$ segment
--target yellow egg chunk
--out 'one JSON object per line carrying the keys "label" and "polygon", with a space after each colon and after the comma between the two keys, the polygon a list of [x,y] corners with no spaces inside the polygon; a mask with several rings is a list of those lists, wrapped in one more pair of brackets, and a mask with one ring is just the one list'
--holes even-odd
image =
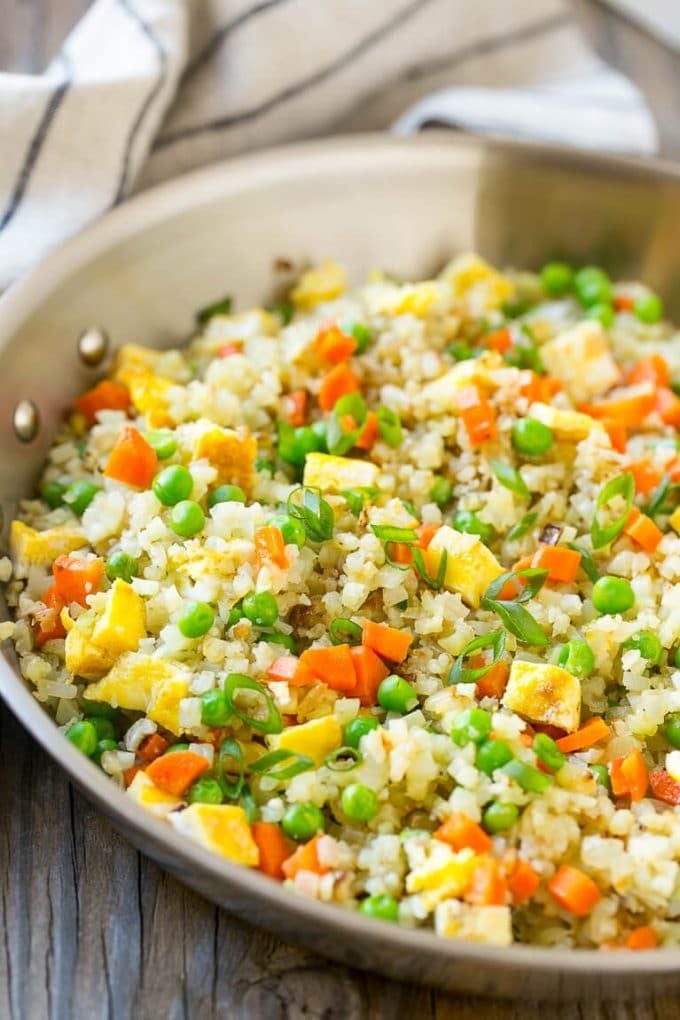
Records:
{"label": "yellow egg chunk", "polygon": [[303,479],[303,485],[315,487],[328,492],[338,492],[347,488],[370,486],[375,485],[380,473],[378,466],[368,461],[313,452],[306,456]]}
{"label": "yellow egg chunk", "polygon": [[556,665],[528,662],[515,659],[512,664],[508,682],[502,700],[503,705],[531,722],[555,726],[568,732],[572,732],[579,728],[581,715],[581,687],[579,679],[566,670]]}
{"label": "yellow egg chunk", "polygon": [[435,928],[437,935],[497,946],[507,946],[513,943],[511,907],[503,905],[486,905],[472,906],[456,900],[447,900],[438,905],[435,912]]}
{"label": "yellow egg chunk", "polygon": [[332,261],[325,261],[315,267],[309,269],[302,274],[291,294],[291,298],[296,307],[306,311],[314,308],[317,304],[334,300],[346,290],[347,283],[345,269],[340,265]]}
{"label": "yellow egg chunk", "polygon": [[133,653],[129,653],[120,657],[107,674],[97,683],[87,687],[84,694],[86,699],[105,702],[115,707],[137,711],[146,711],[154,685],[159,686],[182,672],[181,668],[166,661]]}
{"label": "yellow egg chunk", "polygon": [[489,372],[502,366],[502,360],[498,352],[485,352],[478,357],[460,362],[454,366],[442,376],[424,386],[421,394],[431,414],[459,414],[458,397],[460,391],[471,386],[480,386],[488,388],[492,385]]}
{"label": "yellow egg chunk", "polygon": [[680,506],[674,510],[672,515],[670,516],[669,521],[670,526],[678,533],[680,534]]}
{"label": "yellow egg chunk", "polygon": [[168,411],[168,404],[167,393],[174,384],[172,380],[146,372],[130,376],[127,384],[133,405],[139,414],[146,414],[150,427],[157,428],[173,424],[173,420]]}
{"label": "yellow egg chunk", "polygon": [[108,594],[107,604],[102,615],[94,626],[92,637],[93,642],[110,652],[116,657],[126,652],[135,651],[138,647],[140,640],[146,636],[146,614],[144,601],[134,590],[131,585],[117,577]]}
{"label": "yellow egg chunk", "polygon": [[601,324],[595,320],[586,320],[545,343],[540,349],[541,359],[547,371],[561,379],[569,396],[576,403],[587,401],[605,393],[619,381],[620,372],[610,352],[607,336]]}
{"label": "yellow egg chunk", "polygon": [[322,765],[327,755],[342,744],[342,730],[340,724],[334,715],[329,715],[300,725],[288,727],[280,734],[273,735],[268,738],[269,747],[273,750],[284,748],[293,751],[311,758],[317,766]]}
{"label": "yellow egg chunk", "polygon": [[116,657],[112,650],[100,646],[94,642],[92,637],[93,619],[92,614],[86,613],[80,617],[67,633],[65,643],[65,664],[68,671],[75,676],[79,676],[87,680],[96,680],[105,675],[112,667]]}
{"label": "yellow egg chunk", "polygon": [[473,607],[477,607],[485,591],[492,582],[503,573],[503,568],[477,535],[458,532],[448,526],[442,526],[436,533],[423,556],[430,574],[436,575],[443,552],[447,551],[447,562],[444,580],[445,587],[460,594],[464,601]]}
{"label": "yellow egg chunk", "polygon": [[468,297],[472,292],[481,293],[487,310],[499,307],[512,296],[514,287],[506,278],[481,257],[473,253],[468,253],[455,258],[444,267],[439,277],[449,282],[455,295],[459,297]]}
{"label": "yellow egg chunk", "polygon": [[528,412],[529,416],[543,423],[552,430],[556,439],[565,442],[579,442],[584,439],[594,431],[603,431],[602,423],[584,413],[568,410],[559,409],[543,403],[538,402],[531,405]]}
{"label": "yellow egg chunk", "polygon": [[406,879],[406,890],[410,893],[420,893],[426,906],[431,910],[441,900],[460,895],[469,884],[479,859],[470,848],[466,848],[457,853],[444,856],[437,854],[433,860],[410,872]]}
{"label": "yellow egg chunk", "polygon": [[244,810],[240,807],[232,805],[218,805],[202,803],[194,803],[185,809],[170,816],[171,822],[177,830],[213,852],[233,862],[256,868],[259,863],[259,850],[252,836],[251,830]]}
{"label": "yellow egg chunk", "polygon": [[134,801],[147,810],[158,817],[165,817],[174,809],[184,802],[181,799],[158,788],[144,772],[140,771],[135,776],[126,792]]}
{"label": "yellow egg chunk", "polygon": [[18,520],[12,520],[10,532],[10,553],[14,564],[50,566],[57,557],[71,553],[87,544],[84,534],[79,527],[60,526],[38,531]]}
{"label": "yellow egg chunk", "polygon": [[433,307],[440,301],[442,284],[433,281],[427,281],[414,285],[405,285],[401,290],[394,311],[397,315],[410,314],[418,318],[424,318]]}
{"label": "yellow egg chunk", "polygon": [[230,429],[214,428],[203,434],[196,442],[194,453],[196,459],[206,458],[218,472],[218,483],[229,483],[238,485],[248,493],[252,487],[254,465],[257,452],[257,441],[245,430],[242,434]]}
{"label": "yellow egg chunk", "polygon": [[176,735],[180,735],[183,731],[179,719],[179,712],[180,702],[189,694],[189,678],[175,667],[173,675],[153,681],[150,700],[147,711],[149,717],[163,727]]}

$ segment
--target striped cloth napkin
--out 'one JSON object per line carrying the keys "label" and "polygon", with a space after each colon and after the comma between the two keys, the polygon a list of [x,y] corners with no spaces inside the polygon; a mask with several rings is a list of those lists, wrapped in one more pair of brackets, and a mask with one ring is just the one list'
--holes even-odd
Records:
{"label": "striped cloth napkin", "polygon": [[[96,0],[42,76],[0,73],[0,290],[36,262],[43,254],[133,192],[188,169],[247,150],[302,138],[388,128],[403,134],[431,125],[646,155],[656,150],[656,130],[644,100],[630,81],[601,62],[583,40],[567,0],[370,0]],[[673,7],[680,26],[676,0],[615,0],[654,26],[653,10]]]}

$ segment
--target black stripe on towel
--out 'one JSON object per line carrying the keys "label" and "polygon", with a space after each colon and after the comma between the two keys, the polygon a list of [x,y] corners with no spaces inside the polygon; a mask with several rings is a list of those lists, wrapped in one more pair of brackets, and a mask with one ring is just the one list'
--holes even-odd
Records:
{"label": "black stripe on towel", "polygon": [[207,61],[211,59],[223,43],[232,33],[260,15],[290,0],[262,0],[249,9],[243,12],[219,29],[206,45],[187,66],[182,76],[183,86]]}

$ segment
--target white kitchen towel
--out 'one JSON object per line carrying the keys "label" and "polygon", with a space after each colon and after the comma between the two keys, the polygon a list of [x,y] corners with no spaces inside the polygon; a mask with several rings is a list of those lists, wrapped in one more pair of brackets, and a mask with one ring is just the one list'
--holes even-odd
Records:
{"label": "white kitchen towel", "polygon": [[[630,81],[601,62],[584,41],[576,25],[569,0],[321,0],[96,0],[43,75],[0,73],[0,289],[31,267],[43,254],[137,189],[219,158],[281,142],[338,133],[389,128],[405,134],[432,124],[604,150],[649,154],[656,149],[656,130],[644,100]],[[665,0],[638,0],[646,9]]]}

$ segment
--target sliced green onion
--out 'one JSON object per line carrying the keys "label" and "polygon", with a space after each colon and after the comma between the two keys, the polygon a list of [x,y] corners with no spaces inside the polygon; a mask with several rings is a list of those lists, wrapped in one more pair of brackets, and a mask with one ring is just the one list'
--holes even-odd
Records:
{"label": "sliced green onion", "polygon": [[250,765],[251,771],[259,775],[278,781],[288,780],[299,774],[314,768],[314,762],[311,758],[289,749],[280,748],[263,755]]}
{"label": "sliced green onion", "polygon": [[357,517],[364,506],[368,503],[377,498],[380,494],[379,489],[372,487],[367,486],[341,490],[340,494],[347,502],[351,512]]}
{"label": "sliced green onion", "polygon": [[506,536],[506,540],[513,541],[520,539],[531,530],[538,518],[538,512],[529,512],[516,524],[509,530]]}
{"label": "sliced green onion", "polygon": [[[349,393],[340,398],[336,403],[327,424],[326,440],[329,453],[341,456],[349,452],[361,435],[367,414],[366,403],[359,393]],[[344,429],[342,418],[349,415],[355,423],[355,428],[348,430]]]}
{"label": "sliced green onion", "polygon": [[[490,584],[481,600],[481,607],[497,614],[508,630],[522,642],[530,645],[545,646],[549,641],[542,629],[530,613],[520,604],[534,597],[545,582],[549,572],[531,567],[529,570],[505,573]],[[507,581],[519,577],[525,578],[528,582],[514,600],[500,600],[496,598]]]}
{"label": "sliced green onion", "polygon": [[245,812],[248,823],[251,824],[259,819],[259,809],[248,784],[244,782],[242,789],[240,800],[240,805]]}
{"label": "sliced green onion", "polygon": [[501,575],[489,585],[484,594],[485,598],[495,599],[500,593],[509,580],[521,578],[527,582],[519,590],[517,595],[514,599],[505,601],[517,603],[524,603],[530,601],[542,588],[548,576],[548,571],[540,568],[529,568],[521,571],[511,571]]}
{"label": "sliced green onion", "polygon": [[596,582],[601,576],[593,558],[587,551],[575,543],[566,543],[567,547],[578,552],[581,556],[580,566],[592,582]]}
{"label": "sliced green onion", "polygon": [[[617,538],[624,528],[633,503],[635,492],[635,485],[633,475],[626,472],[612,479],[603,487],[598,496],[596,506],[596,512],[591,527],[591,539],[593,548],[597,550],[610,543]],[[623,497],[626,505],[623,513],[608,525],[601,525],[598,512],[617,496]]]}
{"label": "sliced green onion", "polygon": [[418,548],[413,548],[413,564],[420,578],[430,587],[434,590],[440,590],[443,586],[446,575],[448,560],[448,551],[443,549],[439,562],[436,575],[429,575],[422,550]]}
{"label": "sliced green onion", "polygon": [[220,315],[229,315],[232,308],[232,298],[228,295],[219,300],[198,310],[196,314],[196,320],[199,325],[204,326],[214,317]]}
{"label": "sliced green onion", "polygon": [[[225,796],[231,799],[237,799],[243,790],[245,767],[242,748],[235,739],[224,739],[220,745],[215,768],[217,779]],[[227,779],[225,772],[238,772],[238,778],[234,781]],[[236,769],[227,769],[227,764],[230,761],[236,764]]]}
{"label": "sliced green onion", "polygon": [[336,618],[331,623],[329,627],[329,634],[332,644],[337,645],[342,644],[357,645],[361,643],[362,635],[362,628],[354,622],[346,618]]}
{"label": "sliced green onion", "polygon": [[383,542],[394,542],[411,544],[418,540],[417,532],[413,528],[408,528],[385,525],[371,525],[371,529],[376,536]]}
{"label": "sliced green onion", "polygon": [[[492,667],[500,661],[505,649],[506,635],[504,630],[497,630],[477,637],[466,646],[457,658],[449,672],[448,684],[467,683],[475,683],[487,674]],[[491,648],[493,652],[493,658],[485,665],[474,669],[464,668],[464,662],[469,656],[484,648]]]}
{"label": "sliced green onion", "polygon": [[332,508],[323,498],[320,489],[301,486],[292,491],[288,498],[287,509],[288,515],[301,521],[305,529],[308,539],[315,542],[321,542],[332,538],[334,529],[334,516]]}
{"label": "sliced green onion", "polygon": [[405,543],[397,543],[389,541],[384,543],[383,550],[387,564],[399,570],[404,571],[410,570],[413,563],[413,559],[406,563],[398,562],[393,553],[393,547],[396,545]]}
{"label": "sliced green onion", "polygon": [[324,765],[330,770],[336,772],[350,772],[363,762],[363,757],[358,749],[350,746],[343,746],[334,750],[327,755],[324,761]]}
{"label": "sliced green onion", "polygon": [[384,406],[380,406],[377,410],[378,427],[380,436],[385,443],[391,447],[396,448],[400,446],[402,442],[403,436],[401,421],[395,412]]}
{"label": "sliced green onion", "polygon": [[335,404],[333,410],[333,414],[338,417],[349,415],[353,418],[358,426],[365,424],[367,413],[367,406],[365,401],[361,395],[355,391],[344,395]]}
{"label": "sliced green onion", "polygon": [[[243,674],[229,674],[226,679],[224,689],[228,705],[233,714],[256,731],[271,734],[281,733],[284,728],[282,718],[275,705],[271,696],[260,683]],[[265,717],[251,715],[238,705],[237,700],[239,693],[244,691],[251,691],[257,694],[263,703],[267,713]]]}
{"label": "sliced green onion", "polygon": [[502,767],[502,771],[512,779],[525,791],[538,794],[542,793],[550,786],[554,784],[554,777],[543,772],[539,769],[524,762],[513,760]]}
{"label": "sliced green onion", "polygon": [[493,459],[489,462],[492,470],[498,482],[515,494],[525,498],[529,498],[530,494],[527,486],[519,471],[503,461]]}
{"label": "sliced green onion", "polygon": [[675,483],[671,484],[669,476],[664,476],[658,486],[654,491],[649,502],[641,510],[652,519],[659,514],[672,513],[678,503],[678,497],[680,494],[680,484]]}

